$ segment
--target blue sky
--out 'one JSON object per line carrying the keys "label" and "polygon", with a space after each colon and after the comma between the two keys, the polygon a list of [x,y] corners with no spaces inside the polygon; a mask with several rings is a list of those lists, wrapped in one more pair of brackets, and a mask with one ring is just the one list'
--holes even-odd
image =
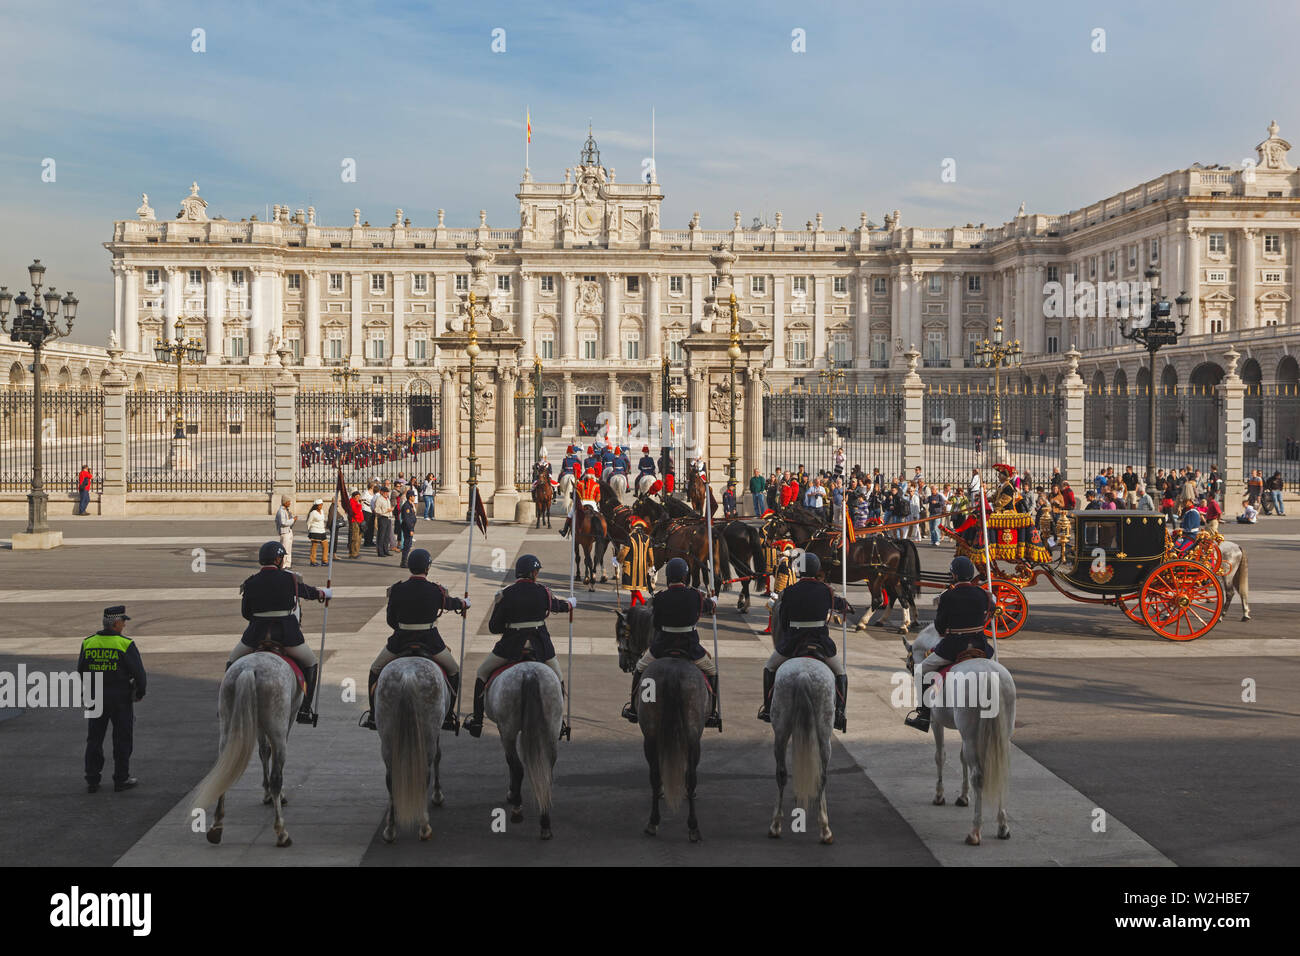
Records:
{"label": "blue sky", "polygon": [[[267,204],[316,205],[318,223],[347,225],[355,206],[374,224],[389,224],[395,207],[423,227],[444,207],[449,225],[473,225],[483,207],[491,225],[516,226],[525,106],[533,113],[533,178],[555,182],[575,160],[591,119],[605,164],[632,181],[650,147],[650,109],[657,111],[657,173],[666,194],[662,225],[681,229],[697,209],[706,228],[729,228],[734,210],[800,225],[821,210],[827,227],[856,226],[860,210],[879,223],[887,209],[900,208],[905,225],[944,226],[1008,220],[1023,199],[1030,212],[1062,213],[1192,162],[1239,164],[1277,119],[1283,136],[1300,140],[1300,83],[1293,69],[1300,5],[1156,2],[745,3],[301,3],[42,3],[0,6],[0,282],[16,291],[33,256],[47,263],[49,282],[81,299],[78,340],[102,344],[113,319],[108,252],[112,220],[132,217],[144,191],[161,218],[173,217],[195,179],[214,216],[263,216]],[[357,160],[357,183],[339,181],[344,157]],[[940,182],[943,159],[956,159],[957,182]],[[206,53],[191,52],[191,30],[206,30]],[[806,53],[791,52],[791,30],[806,30]],[[56,182],[41,182],[42,159],[56,160]],[[1092,53],[1092,30],[1106,30],[1106,53]],[[491,52],[493,29],[505,29],[506,53]]]}

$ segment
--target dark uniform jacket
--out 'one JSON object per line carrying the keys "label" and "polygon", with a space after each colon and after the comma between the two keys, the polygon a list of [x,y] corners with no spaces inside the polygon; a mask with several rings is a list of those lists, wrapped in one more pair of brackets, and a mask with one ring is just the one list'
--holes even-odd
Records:
{"label": "dark uniform jacket", "polygon": [[[437,618],[445,611],[461,611],[464,607],[463,600],[449,596],[443,587],[422,577],[413,577],[395,584],[389,589],[387,609],[387,624],[394,629],[385,646],[391,653],[400,654],[412,643],[425,647],[432,655],[445,650],[446,646],[436,626]],[[412,624],[429,624],[428,628],[410,629]]]}
{"label": "dark uniform jacket", "polygon": [[130,637],[102,631],[84,639],[80,650],[77,667],[78,673],[103,673],[103,691],[106,697],[113,699],[139,700],[144,697],[146,688],[146,674],[137,648]]}
{"label": "dark uniform jacket", "polygon": [[[304,642],[297,611],[299,597],[315,600],[320,599],[320,590],[306,584],[293,572],[272,566],[264,566],[255,574],[246,579],[241,586],[242,599],[241,614],[249,623],[240,641],[246,645],[254,648],[264,639],[269,639],[285,647],[297,646]],[[273,614],[268,617],[258,617],[263,614]],[[292,612],[285,615],[276,612]]]}
{"label": "dark uniform jacket", "polygon": [[561,468],[562,473],[572,473],[574,466],[580,464],[581,459],[575,454],[568,454],[563,460]]}
{"label": "dark uniform jacket", "polygon": [[[654,634],[649,649],[652,657],[661,658],[675,650],[684,651],[691,660],[698,660],[707,654],[700,643],[696,626],[701,616],[714,613],[715,601],[699,590],[680,583],[672,583],[664,590],[657,592],[651,600],[652,619]],[[690,631],[664,631],[664,627],[690,627]]]}
{"label": "dark uniform jacket", "polygon": [[640,475],[656,475],[656,465],[653,457],[647,454],[641,457],[638,464],[638,471]]}
{"label": "dark uniform jacket", "polygon": [[[531,645],[534,661],[546,662],[555,656],[555,651],[544,620],[552,612],[567,612],[570,608],[568,601],[554,596],[549,588],[527,579],[519,579],[499,593],[489,620],[489,633],[504,635],[491,650],[494,655],[513,661],[523,658],[525,644]],[[514,626],[522,623],[530,624],[524,627]]]}
{"label": "dark uniform jacket", "polygon": [[[829,635],[826,619],[832,610],[847,612],[847,603],[824,582],[811,577],[805,577],[785,588],[781,593],[775,651],[785,657],[794,656],[802,646],[815,643],[828,658],[836,655],[838,649]],[[792,622],[811,623],[811,627],[795,627]]]}
{"label": "dark uniform jacket", "polygon": [[[940,596],[934,626],[943,637],[933,652],[946,660],[955,662],[960,653],[970,647],[982,649],[988,658],[993,658],[993,652],[982,630],[989,616],[991,605],[990,594],[976,582],[959,582],[948,589]],[[964,630],[971,630],[966,634],[950,633]]]}

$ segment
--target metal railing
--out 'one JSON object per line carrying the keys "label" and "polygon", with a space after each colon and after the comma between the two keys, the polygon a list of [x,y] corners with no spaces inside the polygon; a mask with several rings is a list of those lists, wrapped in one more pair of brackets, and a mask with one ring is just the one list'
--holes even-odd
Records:
{"label": "metal railing", "polygon": [[330,492],[335,488],[340,467],[349,491],[362,486],[371,478],[394,479],[401,473],[408,479],[422,479],[432,472],[436,488],[442,486],[440,451],[443,426],[441,396],[433,391],[303,391],[296,396],[296,419],[298,434],[297,488],[301,491]]}
{"label": "metal railing", "polygon": [[869,471],[875,466],[890,473],[903,466],[903,394],[882,389],[864,390],[820,388],[784,391],[763,397],[764,472],[769,473],[777,469],[793,469],[802,464],[810,474],[834,470],[836,449],[843,446],[846,456],[845,473],[857,464]]}
{"label": "metal railing", "polygon": [[1248,476],[1251,470],[1259,469],[1266,480],[1276,472],[1281,472],[1286,489],[1294,493],[1300,482],[1300,386],[1293,385],[1248,386],[1244,396],[1243,419],[1243,442],[1244,466]]}
{"label": "metal railing", "polygon": [[[175,392],[131,392],[126,395],[127,437],[126,475],[127,491],[164,492],[271,492],[274,472],[274,397],[270,389],[250,392],[186,391],[179,398]],[[183,438],[175,436],[178,410],[182,424]]]}
{"label": "metal railing", "polygon": [[[1107,468],[1114,468],[1118,476],[1130,464],[1144,480],[1147,456],[1150,392],[1147,387],[1090,388],[1085,392],[1084,415],[1084,470],[1089,479]],[[1156,395],[1156,465],[1158,469],[1198,468],[1207,475],[1211,466],[1220,465],[1219,426],[1223,411],[1222,398],[1213,387],[1178,386],[1158,388]]]}
{"label": "metal railing", "polygon": [[[93,476],[92,493],[102,492],[103,450],[103,392],[97,389],[74,390],[44,387],[42,393],[42,455],[44,488],[53,498],[67,492],[75,497],[78,475],[82,466],[89,466]],[[33,394],[31,390],[11,389],[0,393],[0,492],[26,492],[31,488],[33,439]]]}

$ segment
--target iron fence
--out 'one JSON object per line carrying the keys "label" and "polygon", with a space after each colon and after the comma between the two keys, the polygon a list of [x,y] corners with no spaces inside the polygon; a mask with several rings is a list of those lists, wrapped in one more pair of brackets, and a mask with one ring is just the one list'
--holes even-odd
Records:
{"label": "iron fence", "polygon": [[768,473],[780,469],[794,470],[801,464],[810,475],[822,470],[833,472],[837,447],[845,449],[845,474],[858,464],[869,474],[874,466],[891,475],[903,467],[903,394],[882,389],[846,389],[814,388],[774,393],[763,398],[764,471]]}
{"label": "iron fence", "polygon": [[1300,385],[1275,385],[1271,386],[1249,386],[1245,392],[1243,412],[1243,440],[1244,464],[1246,472],[1259,469],[1265,479],[1280,471],[1286,488],[1294,493],[1300,483]]}
{"label": "iron fence", "polygon": [[[43,389],[41,438],[43,483],[46,492],[55,497],[66,491],[75,498],[78,474],[83,466],[89,466],[93,477],[92,493],[102,492],[103,450],[103,393],[99,390]],[[0,491],[28,491],[31,485],[33,456],[33,391],[10,389],[0,393]]]}
{"label": "iron fence", "polygon": [[[1084,416],[1084,467],[1089,479],[1108,468],[1113,468],[1118,476],[1129,464],[1144,478],[1147,456],[1151,393],[1147,387],[1105,388],[1088,388],[1085,393]],[[1219,426],[1223,411],[1221,396],[1214,387],[1173,386],[1158,388],[1156,392],[1156,467],[1165,470],[1190,467],[1208,474],[1211,467],[1222,464],[1219,445]]]}
{"label": "iron fence", "polygon": [[176,392],[129,392],[126,397],[127,433],[126,477],[127,490],[151,492],[270,492],[273,482],[274,395],[270,390],[240,392],[218,391],[187,391],[178,396]]}
{"label": "iron fence", "polygon": [[1027,390],[1006,389],[996,393],[987,385],[955,385],[930,389],[922,399],[923,475],[928,482],[967,485],[974,467],[986,468],[995,463],[991,459],[995,410],[1000,406],[1005,455],[1022,475],[1029,474],[1036,485],[1040,479],[1045,481],[1060,463],[1061,420],[1064,403],[1063,396],[1053,391],[1031,388]]}
{"label": "iron fence", "polygon": [[[515,404],[515,483],[518,490],[527,492],[531,487],[533,478],[533,468],[540,455],[540,450],[543,446],[542,433],[536,418],[538,408],[535,396],[531,394],[516,394],[514,398]],[[551,462],[553,474],[557,479],[563,455],[553,456],[552,449],[547,448],[548,458]]]}
{"label": "iron fence", "polygon": [[370,477],[395,479],[399,473],[420,480],[432,472],[436,488],[442,486],[440,459],[442,416],[440,396],[427,388],[401,392],[391,391],[303,391],[296,396],[296,417],[298,444],[297,488],[302,492],[333,492],[340,467],[349,490],[363,485]]}

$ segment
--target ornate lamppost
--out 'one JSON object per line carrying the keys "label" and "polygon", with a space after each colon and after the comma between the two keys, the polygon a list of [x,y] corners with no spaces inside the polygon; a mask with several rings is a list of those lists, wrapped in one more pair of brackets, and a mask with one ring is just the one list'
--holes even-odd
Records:
{"label": "ornate lamppost", "polygon": [[992,432],[989,449],[993,461],[1005,460],[1005,444],[1002,434],[1002,426],[1000,392],[1000,370],[1005,367],[1020,367],[1024,355],[1019,340],[1014,340],[1010,345],[1004,344],[1004,334],[1002,316],[997,316],[992,343],[986,338],[974,351],[974,356],[977,367],[993,369],[994,375],[993,410]]}
{"label": "ornate lamppost", "polygon": [[175,427],[172,436],[174,440],[185,438],[183,418],[181,405],[183,388],[182,369],[186,361],[195,366],[205,361],[205,348],[199,340],[193,338],[183,341],[178,337],[175,341],[158,344],[154,348],[155,357],[158,362],[169,365],[174,364],[176,368],[176,404]]}
{"label": "ornate lamppost", "polygon": [[[468,295],[468,313],[467,326],[469,335],[466,351],[469,361],[469,392],[468,401],[469,423],[469,447],[468,462],[469,470],[468,483],[470,487],[470,506],[472,510],[478,482],[476,444],[475,405],[476,361],[481,350],[478,344],[475,322],[475,314],[476,294],[471,291]],[[471,510],[469,520],[473,521],[473,513]]]}
{"label": "ornate lamppost", "polygon": [[541,456],[543,420],[542,395],[543,384],[542,373],[542,361],[540,356],[535,356],[532,380],[532,388],[534,404],[534,462],[540,461]]}
{"label": "ornate lamppost", "polygon": [[[28,268],[33,294],[31,298],[21,292],[16,298],[0,285],[0,329],[8,333],[13,341],[27,343],[33,350],[33,444],[31,489],[28,496],[29,509],[26,535],[33,536],[24,541],[15,535],[14,547],[52,548],[61,543],[61,532],[51,532],[48,526],[48,497],[43,487],[41,353],[46,342],[69,335],[75,319],[78,301],[70,291],[61,300],[52,286],[42,296],[45,268],[37,258]],[[6,323],[12,304],[18,307],[11,331]],[[64,311],[64,327],[60,328],[55,322],[61,304]]]}
{"label": "ornate lamppost", "polygon": [[1157,388],[1155,359],[1158,352],[1164,345],[1175,345],[1185,330],[1190,313],[1191,297],[1184,291],[1176,297],[1177,317],[1176,325],[1171,303],[1159,295],[1160,270],[1149,267],[1144,274],[1150,288],[1150,300],[1149,311],[1136,317],[1129,328],[1124,327],[1129,309],[1122,302],[1118,319],[1120,335],[1142,345],[1148,352],[1148,366],[1150,373],[1146,483],[1148,489],[1154,488],[1156,451]]}
{"label": "ornate lamppost", "polygon": [[729,359],[729,381],[730,411],[729,440],[729,481],[739,481],[736,471],[737,456],[736,439],[736,393],[737,389],[736,366],[743,353],[740,344],[738,326],[738,306],[736,296],[733,291],[730,297],[730,342],[727,352]]}
{"label": "ornate lamppost", "polygon": [[351,360],[349,357],[348,364],[335,370],[330,373],[331,378],[337,383],[341,385],[345,396],[347,395],[349,384],[355,382],[359,379],[361,373],[351,365]]}

